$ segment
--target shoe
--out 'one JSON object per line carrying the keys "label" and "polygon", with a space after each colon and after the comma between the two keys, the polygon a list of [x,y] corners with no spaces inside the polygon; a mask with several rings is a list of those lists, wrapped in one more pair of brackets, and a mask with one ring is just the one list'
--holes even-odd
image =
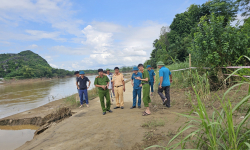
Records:
{"label": "shoe", "polygon": [[107,114],[105,113],[107,112],[103,112],[103,115]]}
{"label": "shoe", "polygon": [[120,108],[121,107],[116,107],[118,106],[114,107],[114,109]]}
{"label": "shoe", "polygon": [[166,105],[167,104],[167,100],[164,100],[163,105]]}
{"label": "shoe", "polygon": [[124,109],[123,105],[121,108],[122,109]]}
{"label": "shoe", "polygon": [[170,106],[166,105],[167,108],[170,108]]}
{"label": "shoe", "polygon": [[132,107],[129,108],[131,109],[136,108],[136,106],[132,106]]}
{"label": "shoe", "polygon": [[141,108],[141,106],[138,106],[138,108]]}
{"label": "shoe", "polygon": [[113,111],[112,110],[108,110],[108,112],[112,113]]}

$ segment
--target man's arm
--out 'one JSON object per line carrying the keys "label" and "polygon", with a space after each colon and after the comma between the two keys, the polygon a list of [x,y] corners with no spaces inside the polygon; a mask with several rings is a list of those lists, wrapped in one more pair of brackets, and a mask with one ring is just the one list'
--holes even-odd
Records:
{"label": "man's arm", "polygon": [[139,78],[141,77],[137,78],[142,81],[148,81],[148,78],[142,79]]}
{"label": "man's arm", "polygon": [[172,83],[172,73],[170,76],[170,83]]}
{"label": "man's arm", "polygon": [[131,83],[133,87],[134,86],[133,81],[133,79],[131,79]]}
{"label": "man's arm", "polygon": [[160,83],[159,87],[161,90],[162,87],[163,77],[164,76],[160,77]]}
{"label": "man's arm", "polygon": [[125,93],[125,81],[123,79],[123,89]]}
{"label": "man's arm", "polygon": [[159,70],[160,83],[159,88],[161,89],[162,88],[163,76],[163,71],[161,70]]}
{"label": "man's arm", "polygon": [[155,75],[153,76],[154,80],[154,84],[155,82]]}
{"label": "man's arm", "polygon": [[109,87],[109,81],[110,81],[108,77],[107,78],[107,85],[105,86]]}
{"label": "man's arm", "polygon": [[90,87],[91,81],[89,79],[88,83],[89,81],[88,89]]}
{"label": "man's arm", "polygon": [[78,81],[76,81],[77,90],[78,89],[80,89],[78,85]]}

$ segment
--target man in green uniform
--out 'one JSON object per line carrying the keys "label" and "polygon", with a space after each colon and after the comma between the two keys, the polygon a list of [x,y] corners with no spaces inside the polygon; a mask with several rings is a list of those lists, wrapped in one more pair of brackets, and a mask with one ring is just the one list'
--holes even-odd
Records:
{"label": "man in green uniform", "polygon": [[[95,86],[98,87],[98,92],[100,100],[101,106],[103,111],[103,115],[107,114],[106,113],[106,111],[113,112],[110,109],[110,100],[109,89],[107,88],[109,85],[109,80],[107,76],[103,75],[103,69],[98,69],[99,76],[96,77],[94,83]],[[106,99],[106,107],[105,109],[104,96]]]}
{"label": "man in green uniform", "polygon": [[143,116],[146,116],[151,114],[149,106],[151,102],[150,95],[150,87],[149,83],[150,79],[149,73],[145,68],[144,70],[144,66],[141,64],[139,64],[138,67],[142,74],[142,80],[140,77],[136,77],[136,79],[143,81],[141,82],[143,86],[143,97],[144,107],[146,107],[146,111],[143,112]]}

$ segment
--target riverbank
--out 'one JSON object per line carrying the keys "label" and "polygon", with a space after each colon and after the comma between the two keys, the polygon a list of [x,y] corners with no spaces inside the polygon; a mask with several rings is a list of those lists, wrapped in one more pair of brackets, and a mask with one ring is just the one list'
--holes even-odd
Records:
{"label": "riverbank", "polygon": [[[44,77],[43,78],[39,78],[25,79],[17,79],[3,80],[5,79],[1,80],[2,83],[0,85],[3,84],[20,84],[29,83],[40,82],[49,81],[54,79],[58,79],[59,77],[48,78]],[[65,78],[74,77],[72,76],[64,76],[66,77],[62,77]]]}

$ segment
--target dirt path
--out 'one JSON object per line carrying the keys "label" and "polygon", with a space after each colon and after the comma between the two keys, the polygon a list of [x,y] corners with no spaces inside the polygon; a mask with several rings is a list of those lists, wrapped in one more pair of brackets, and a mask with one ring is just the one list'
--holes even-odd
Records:
{"label": "dirt path", "polygon": [[145,119],[153,118],[153,115],[145,117],[141,116],[143,109],[129,109],[132,105],[132,87],[130,83],[126,83],[126,91],[124,94],[125,105],[125,109],[121,109],[115,110],[113,108],[116,105],[112,105],[112,107],[113,113],[108,113],[103,117],[99,99],[98,97],[90,102],[90,108],[85,107],[80,111],[69,118],[59,123],[54,125],[43,133],[34,137],[32,141],[26,143],[18,149],[39,149],[54,150],[61,149],[59,150],[68,149],[93,149],[97,150],[100,149],[105,150],[116,149],[130,149],[134,144],[142,141],[144,134],[144,130],[141,126]]}

